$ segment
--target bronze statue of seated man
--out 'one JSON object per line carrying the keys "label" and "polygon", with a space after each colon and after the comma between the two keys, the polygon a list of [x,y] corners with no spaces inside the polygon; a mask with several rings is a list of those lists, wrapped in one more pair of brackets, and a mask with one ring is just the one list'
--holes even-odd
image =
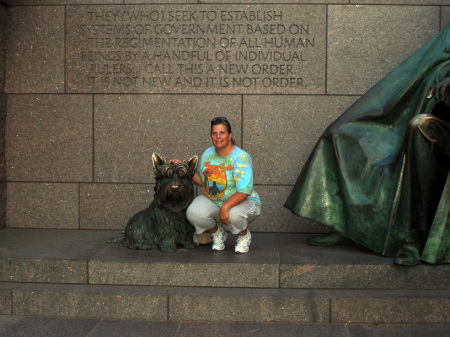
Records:
{"label": "bronze statue of seated man", "polygon": [[414,265],[422,261],[435,264],[450,263],[450,53],[450,25],[447,25],[430,41],[373,87],[324,131],[304,166],[285,204],[294,214],[314,220],[331,228],[331,234],[309,236],[308,243],[321,246],[331,246],[356,242],[381,255],[394,257],[394,263],[404,265]]}

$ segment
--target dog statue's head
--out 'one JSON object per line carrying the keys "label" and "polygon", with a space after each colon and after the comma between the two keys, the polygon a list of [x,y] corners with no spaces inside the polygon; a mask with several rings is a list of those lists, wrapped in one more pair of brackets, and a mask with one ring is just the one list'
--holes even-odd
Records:
{"label": "dog statue's head", "polygon": [[175,213],[179,212],[187,208],[194,198],[194,187],[192,182],[192,178],[196,171],[198,166],[198,157],[196,156],[177,164],[167,162],[167,160],[156,153],[153,153],[152,158],[154,171],[156,180],[154,200],[163,207],[170,210]]}

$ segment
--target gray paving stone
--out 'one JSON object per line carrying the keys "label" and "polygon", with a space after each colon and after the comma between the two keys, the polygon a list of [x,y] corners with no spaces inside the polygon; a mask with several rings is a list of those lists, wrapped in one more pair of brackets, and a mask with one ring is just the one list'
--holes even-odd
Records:
{"label": "gray paving stone", "polygon": [[329,291],[331,299],[330,306],[330,322],[339,323],[402,324],[449,324],[449,319],[450,301],[448,297],[448,291],[440,290],[431,291],[409,290],[367,290],[349,291],[337,290],[335,291]]}
{"label": "gray paving stone", "polygon": [[113,229],[124,230],[129,218],[139,211],[147,207],[153,201],[154,189],[154,184],[82,184],[80,188],[80,228],[85,229]]}
{"label": "gray paving stone", "polygon": [[225,336],[255,336],[262,337],[285,336],[297,336],[320,337],[348,337],[346,332],[344,326],[340,325],[324,324],[303,324],[259,323],[227,323],[205,322],[183,322],[176,336],[184,337],[193,336],[202,336],[206,337]]}
{"label": "gray paving stone", "polygon": [[154,4],[161,3],[165,4],[172,3],[176,4],[181,3],[179,4],[188,3],[192,3],[192,1],[190,0],[146,0],[123,0],[124,4]]}
{"label": "gray paving stone", "polygon": [[243,148],[252,156],[254,169],[254,184],[285,185],[294,185],[302,168],[318,139],[328,125],[332,122],[356,101],[358,97],[308,96],[251,96],[244,96],[244,105]]}
{"label": "gray paving stone", "polygon": [[[241,141],[241,98],[237,96],[192,95],[182,96],[171,96],[151,95],[139,96],[138,100],[134,95],[105,95],[95,99],[95,182],[154,183],[154,177],[151,155],[155,152],[168,159],[175,158],[182,160],[188,159],[195,155],[201,156],[204,150],[211,146],[210,133],[210,119],[219,116],[227,116],[233,128],[233,136],[239,145]],[[121,137],[110,138],[114,134],[120,134]]]}
{"label": "gray paving stone", "polygon": [[[280,3],[301,4],[348,4],[350,0],[296,0],[292,1],[280,0],[259,0],[256,2],[261,3]],[[247,1],[245,0],[223,0],[225,1],[219,0],[202,0],[202,3],[216,4],[221,3],[247,3]],[[131,0],[127,0],[125,1],[129,1]]]}
{"label": "gray paving stone", "polygon": [[60,6],[12,6],[7,9],[6,52],[6,85],[5,92],[10,93],[63,93],[65,82],[64,75],[64,47],[65,43],[64,30],[64,7]]}
{"label": "gray paving stone", "polygon": [[[312,5],[299,6],[267,4],[222,5],[217,3],[213,5],[204,4],[201,11],[197,5],[189,5],[113,6],[107,8],[98,6],[68,6],[66,20],[67,90],[71,93],[272,93],[325,94],[326,6]],[[99,25],[113,22],[116,27],[126,27],[122,31],[103,29]],[[129,14],[142,11],[146,18],[129,19]],[[146,15],[150,11],[149,20]]]}
{"label": "gray paving stone", "polygon": [[176,253],[170,254],[155,250],[142,252],[128,249],[121,244],[112,244],[95,255],[89,262],[89,283],[94,284],[121,284],[144,285],[179,286],[239,287],[248,287],[277,288],[279,281],[278,269],[279,269],[277,248],[272,234],[265,234],[255,233],[252,238],[252,244],[250,252],[246,254],[234,254],[235,235],[226,240],[226,250],[219,252],[212,252],[210,245],[201,246],[197,249],[190,250],[186,249],[178,249]]}
{"label": "gray paving stone", "polygon": [[173,336],[177,336],[177,329],[180,324],[179,322],[161,322],[147,321],[149,322],[141,321],[126,321],[122,320],[118,321],[102,320],[93,330],[89,335],[89,337],[102,337],[106,336],[111,337],[123,337],[128,336],[132,337],[143,336],[150,337]]}
{"label": "gray paving stone", "polygon": [[21,319],[21,317],[15,316],[6,316],[0,315],[0,333],[3,337],[4,335],[4,333],[13,325]]}
{"label": "gray paving stone", "polygon": [[2,333],[2,337],[17,337],[21,336],[26,337],[26,336],[41,337],[58,337],[62,336],[71,337],[82,337],[87,336],[92,329],[96,324],[98,320],[76,319],[67,320],[69,319],[43,318],[30,318],[26,317],[19,321]]}
{"label": "gray paving stone", "polygon": [[379,256],[362,247],[349,246],[329,247],[322,247],[310,246],[305,242],[308,235],[294,234],[285,235],[280,234],[276,237],[279,241],[280,263],[280,288],[321,288],[374,289],[405,289],[408,269],[393,265],[392,259]]}
{"label": "gray paving stone", "polygon": [[8,99],[6,127],[7,157],[7,175],[8,181],[24,181],[69,182],[79,181],[88,182],[92,180],[92,97],[88,95],[10,95]]}
{"label": "gray paving stone", "polygon": [[17,183],[11,182],[7,184],[8,195],[7,202],[7,227],[26,228],[30,229],[35,228],[46,228],[75,229],[79,229],[79,221],[78,188],[77,184],[51,183]]}
{"label": "gray paving stone", "polygon": [[435,266],[437,265],[431,265],[423,264],[413,267],[415,268],[407,268],[408,277],[407,278],[407,283],[406,287],[410,289],[450,289],[450,264]]}
{"label": "gray paving stone", "polygon": [[389,325],[385,326],[375,325],[377,326],[369,325],[348,325],[346,328],[350,337],[421,337],[425,336],[446,337],[450,330],[450,325]]}
{"label": "gray paving stone", "polygon": [[46,316],[72,318],[92,318],[119,319],[167,320],[168,289],[164,288],[135,287],[123,286],[52,285],[42,284],[28,284],[17,287],[14,293],[13,305],[15,315],[32,316]]}
{"label": "gray paving stone", "polygon": [[251,223],[249,227],[252,232],[273,232],[277,233],[288,232],[297,232],[319,233],[328,232],[330,229],[323,225],[307,219],[292,214],[290,210],[284,208],[284,204],[293,186],[254,185],[254,187],[260,197],[262,204],[262,215],[253,222]]}
{"label": "gray paving stone", "polygon": [[199,288],[177,288],[172,290],[170,294],[169,313],[170,320],[226,321],[245,322],[298,322],[322,323],[329,321],[329,301],[324,291],[304,290],[254,289]]}
{"label": "gray paving stone", "polygon": [[378,6],[330,6],[328,12],[328,46],[327,53],[328,63],[327,94],[363,94],[432,38],[439,30],[439,19],[440,11],[438,6]]}
{"label": "gray paving stone", "polygon": [[13,282],[36,282],[59,283],[87,283],[87,268],[86,261],[54,260],[49,261],[33,259],[28,260],[20,259],[2,259],[0,262],[0,281]]}
{"label": "gray paving stone", "polygon": [[93,0],[95,1],[89,0],[4,0],[2,1],[11,6],[18,5],[45,5],[43,6],[52,5],[80,5],[84,4],[88,5],[93,3],[98,4],[122,4],[124,0]]}
{"label": "gray paving stone", "polygon": [[0,282],[39,282],[62,283],[87,283],[87,260],[107,244],[106,240],[118,232],[41,230],[37,229],[32,230],[18,229],[6,229],[1,232],[0,239]]}

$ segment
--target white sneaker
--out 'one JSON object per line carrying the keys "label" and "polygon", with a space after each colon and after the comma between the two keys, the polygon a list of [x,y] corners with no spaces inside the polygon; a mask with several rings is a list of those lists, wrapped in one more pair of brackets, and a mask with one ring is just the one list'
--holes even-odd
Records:
{"label": "white sneaker", "polygon": [[247,230],[247,234],[243,236],[238,236],[238,238],[236,242],[235,251],[235,253],[246,253],[249,251],[249,247],[251,243],[251,235],[249,230]]}
{"label": "white sneaker", "polygon": [[222,228],[221,226],[218,226],[218,230],[214,233],[211,234],[212,242],[213,242],[212,246],[212,250],[215,251],[219,251],[224,250],[225,246],[225,239],[226,241],[228,235],[227,234]]}

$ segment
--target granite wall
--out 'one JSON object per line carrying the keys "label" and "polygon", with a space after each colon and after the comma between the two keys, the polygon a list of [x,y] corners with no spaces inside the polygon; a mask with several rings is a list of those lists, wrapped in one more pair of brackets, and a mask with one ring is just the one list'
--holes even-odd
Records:
{"label": "granite wall", "polygon": [[5,137],[6,115],[6,97],[4,87],[5,89],[5,47],[6,25],[6,5],[0,0],[0,229],[5,228],[6,226],[6,198],[7,194],[6,189],[6,174],[5,151]]}
{"label": "granite wall", "polygon": [[324,129],[370,88],[436,34],[450,19],[450,0],[349,0],[231,1],[61,0],[10,0],[6,9],[6,124],[6,155],[6,179],[7,191],[6,226],[28,228],[122,229],[129,216],[146,206],[152,199],[154,181],[150,156],[156,152],[168,158],[186,159],[210,146],[208,121],[215,116],[228,116],[238,145],[251,154],[254,162],[255,186],[263,201],[263,215],[252,225],[255,232],[318,232],[326,230],[324,226],[294,216],[282,206],[315,143]]}

